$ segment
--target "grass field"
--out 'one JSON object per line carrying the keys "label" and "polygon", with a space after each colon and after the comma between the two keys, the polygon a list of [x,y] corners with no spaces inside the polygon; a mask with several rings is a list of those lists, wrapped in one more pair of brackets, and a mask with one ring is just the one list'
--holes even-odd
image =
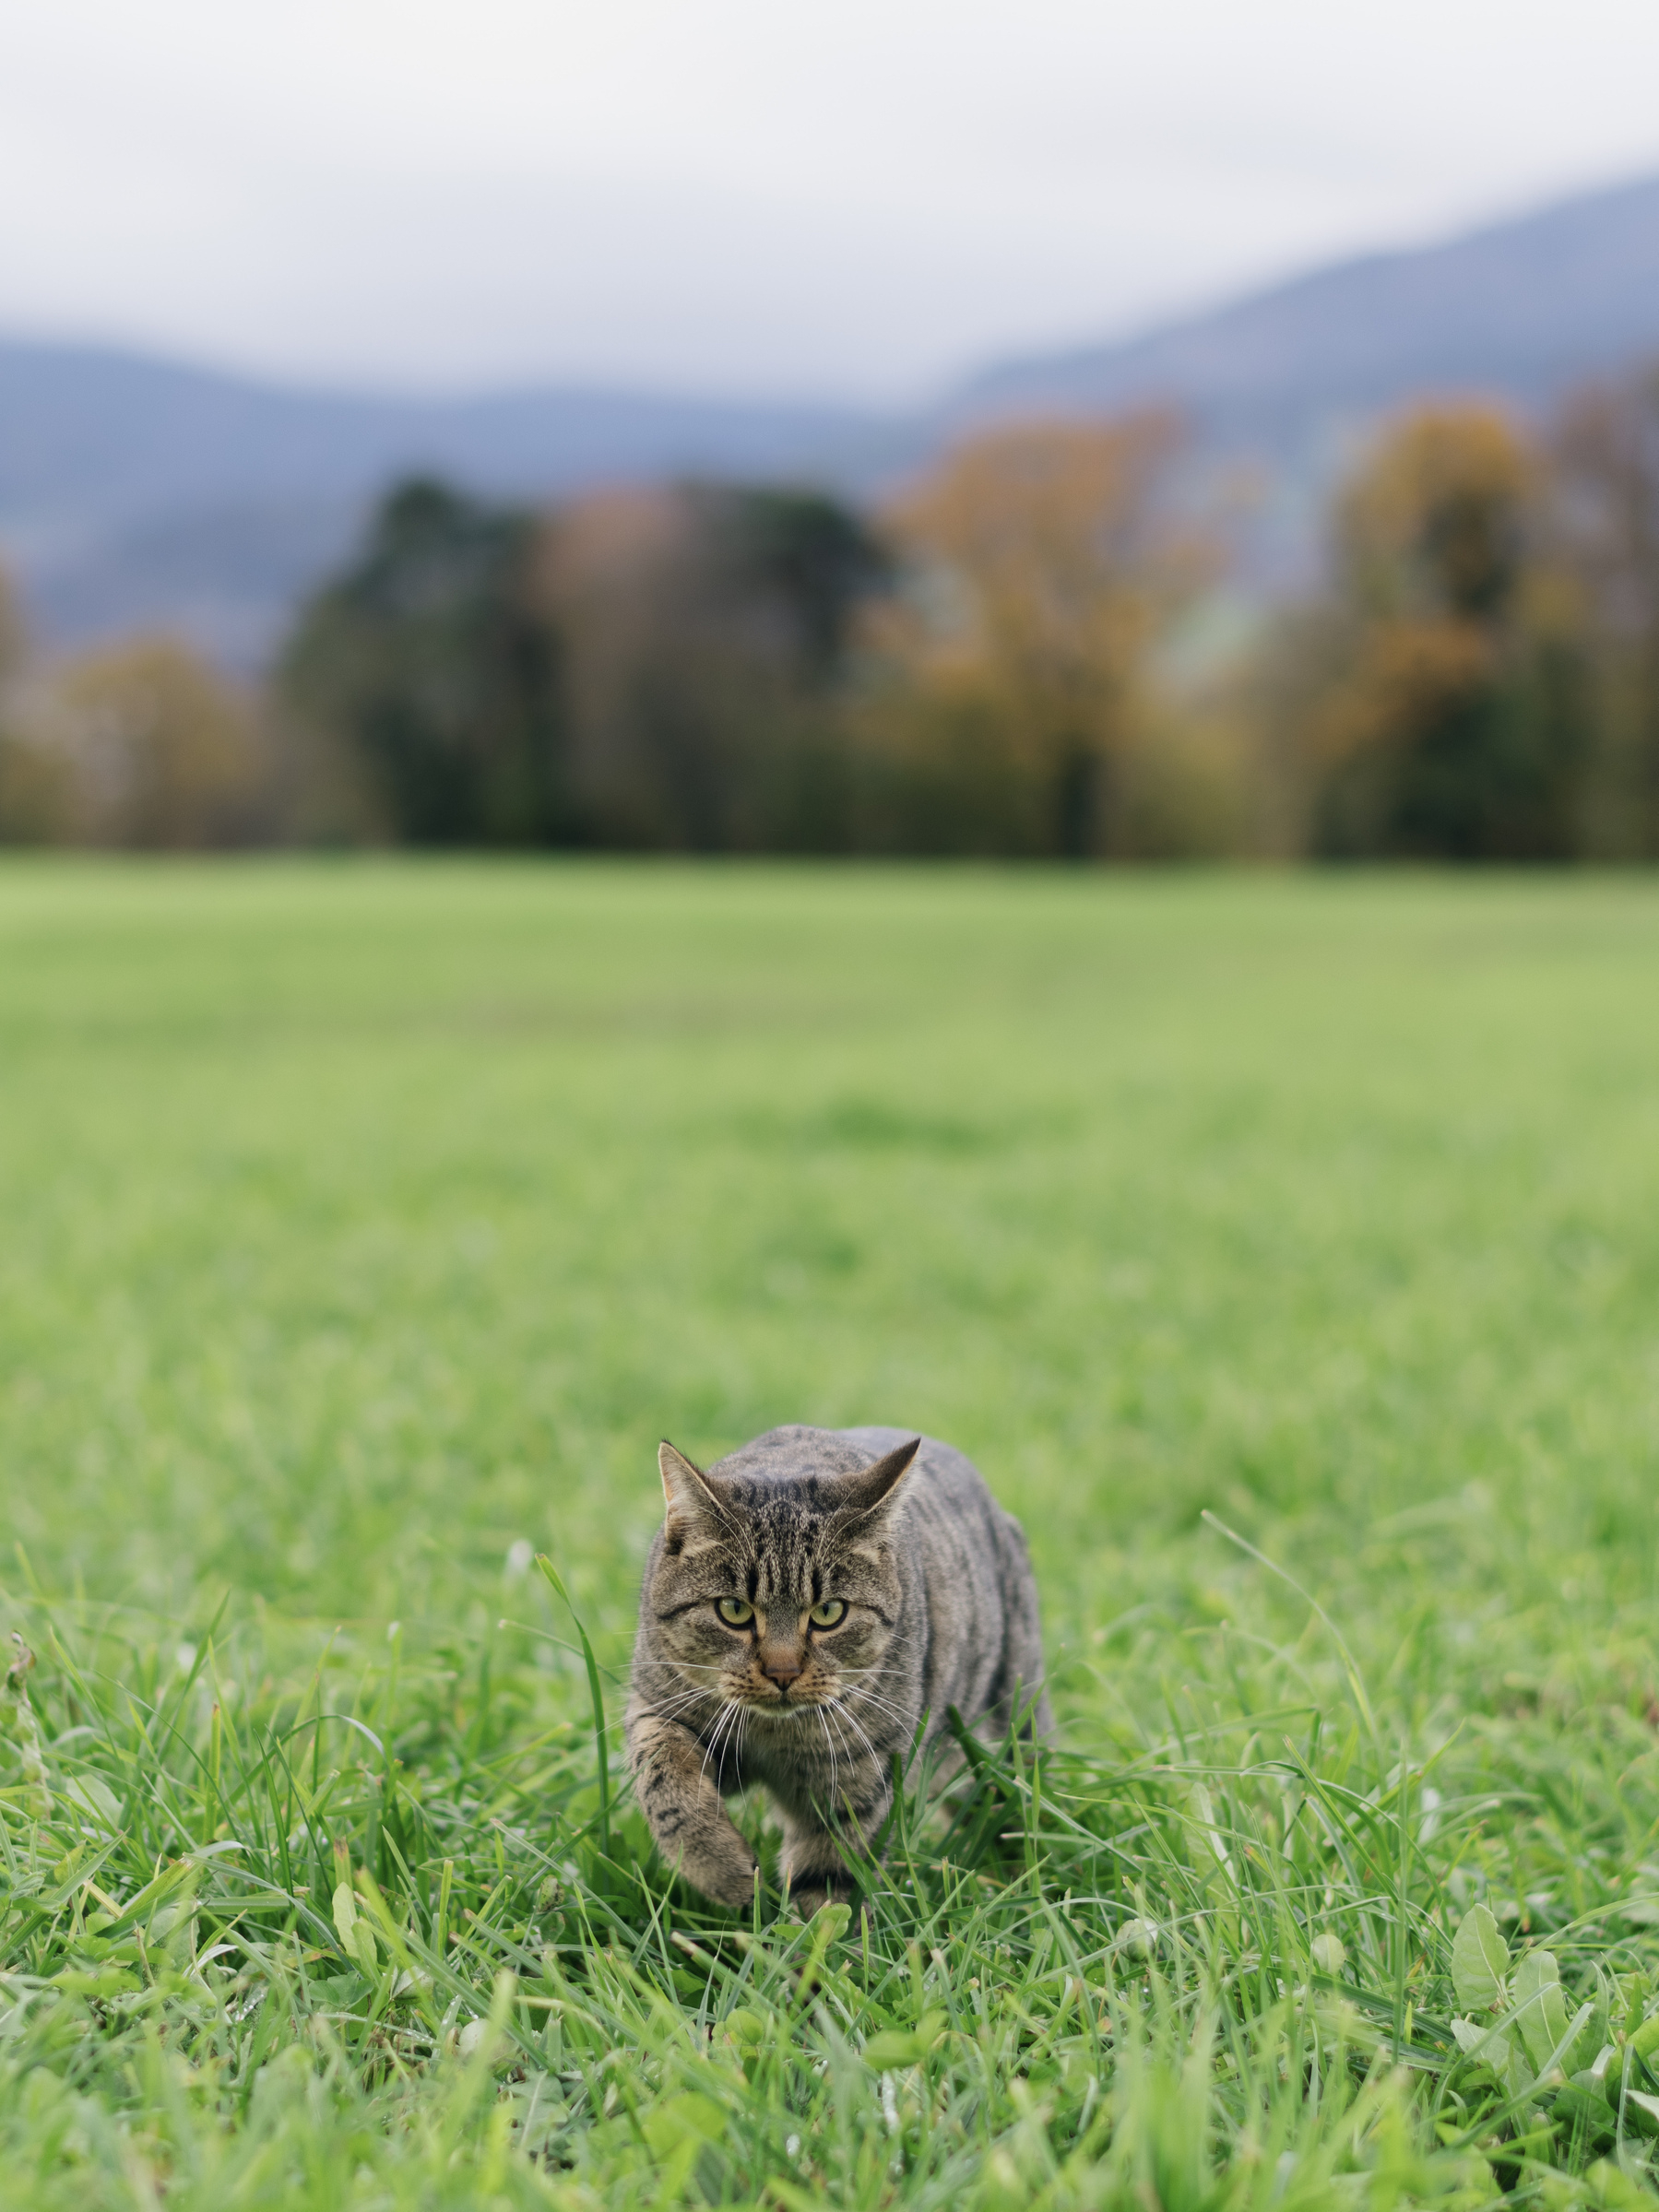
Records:
{"label": "grass field", "polygon": [[[35,1653],[0,1701],[0,2204],[87,2208],[673,2205],[1215,2207],[1650,2202],[1659,2123],[1659,882],[315,864],[179,867],[0,867],[0,1623]],[[701,1459],[780,1420],[911,1423],[964,1446],[1026,1525],[1042,1585],[1061,1742],[1038,1772],[1010,1751],[953,1808],[899,1821],[870,1922],[721,1915],[665,1879],[620,1780],[616,1721],[663,1432]],[[608,1795],[574,1617],[533,1564],[546,1553],[593,1643],[608,1725]]]}

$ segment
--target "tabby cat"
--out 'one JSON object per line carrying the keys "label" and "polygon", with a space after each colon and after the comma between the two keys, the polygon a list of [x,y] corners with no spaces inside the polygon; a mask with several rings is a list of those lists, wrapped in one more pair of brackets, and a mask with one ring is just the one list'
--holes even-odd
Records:
{"label": "tabby cat", "polygon": [[943,1443],[883,1427],[834,1431],[794,1425],[771,1430],[703,1473],[667,1441],[658,1453],[667,1512],[646,1567],[626,1728],[637,1801],[667,1861],[706,1897],[737,1908],[752,1899],[755,1857],[721,1802],[757,1782],[767,1788],[783,1819],[782,1867],[794,1906],[808,1914],[842,1888],[891,1807],[893,1755],[908,1756],[925,1714],[927,1742],[947,1730],[949,1709],[995,1733],[1049,1731],[1037,1595],[1024,1537],[966,1457]]}

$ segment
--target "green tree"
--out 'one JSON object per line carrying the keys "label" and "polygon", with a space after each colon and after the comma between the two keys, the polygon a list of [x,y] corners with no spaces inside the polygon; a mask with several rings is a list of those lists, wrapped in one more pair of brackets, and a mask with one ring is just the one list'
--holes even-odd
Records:
{"label": "green tree", "polygon": [[725,541],[725,563],[740,594],[782,616],[788,627],[797,672],[810,687],[832,687],[842,674],[857,610],[889,583],[893,563],[886,546],[859,515],[828,495],[810,490],[759,488],[718,494],[711,521]]}
{"label": "green tree", "polygon": [[356,785],[375,824],[397,839],[418,844],[530,845],[556,839],[572,828],[564,777],[558,641],[535,590],[536,526],[532,515],[473,500],[423,479],[398,486],[378,508],[359,559],[306,607],[278,668],[277,690],[292,747],[310,747],[312,780]]}

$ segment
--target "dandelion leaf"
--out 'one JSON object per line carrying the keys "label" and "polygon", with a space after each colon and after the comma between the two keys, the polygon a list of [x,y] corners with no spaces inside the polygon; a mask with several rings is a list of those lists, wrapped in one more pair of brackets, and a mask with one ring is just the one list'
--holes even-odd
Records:
{"label": "dandelion leaf", "polygon": [[1459,2003],[1472,2012],[1488,2011],[1502,2001],[1509,1961],[1508,1946],[1488,1907],[1476,1902],[1464,1916],[1459,1927],[1452,1946],[1452,1979]]}
{"label": "dandelion leaf", "polygon": [[1539,1950],[1527,1953],[1519,1963],[1512,1977],[1511,1991],[1516,2022],[1535,2067],[1542,2071],[1561,2046],[1568,2033],[1568,2016],[1556,1959],[1549,1951]]}

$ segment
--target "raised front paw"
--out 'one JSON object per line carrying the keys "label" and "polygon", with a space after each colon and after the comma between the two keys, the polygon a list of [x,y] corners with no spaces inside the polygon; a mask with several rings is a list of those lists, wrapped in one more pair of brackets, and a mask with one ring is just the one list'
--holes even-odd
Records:
{"label": "raised front paw", "polygon": [[711,1900],[736,1910],[747,1910],[753,1902],[758,1865],[745,1845],[741,1851],[725,1853],[693,1863],[689,1856],[676,1870]]}
{"label": "raised front paw", "polygon": [[670,1869],[712,1900],[738,1910],[749,1906],[753,1897],[757,1861],[747,1840],[733,1825],[706,1770],[703,1745],[686,1731],[646,1712],[630,1715],[630,1754],[637,1798],[663,1858]]}
{"label": "raised front paw", "polygon": [[720,1808],[694,1807],[693,1817],[686,1817],[678,1804],[646,1810],[659,1851],[668,1866],[710,1900],[735,1910],[746,1910],[753,1900],[758,1866],[749,1844]]}

